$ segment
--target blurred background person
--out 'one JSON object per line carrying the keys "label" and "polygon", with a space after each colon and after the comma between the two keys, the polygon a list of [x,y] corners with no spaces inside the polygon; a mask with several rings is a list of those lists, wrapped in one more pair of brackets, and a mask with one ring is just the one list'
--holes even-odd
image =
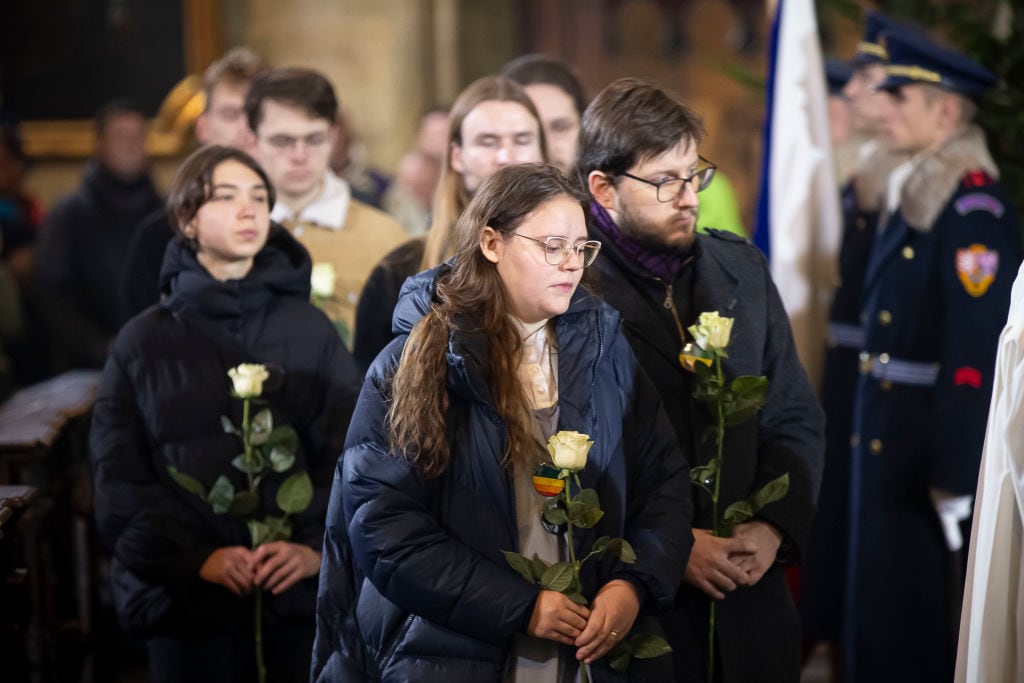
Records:
{"label": "blurred background person", "polygon": [[[248,152],[252,150],[253,136],[245,116],[244,101],[252,78],[267,68],[262,59],[246,47],[235,47],[207,68],[203,75],[204,110],[195,121],[195,133],[199,143],[233,147]],[[130,318],[159,300],[160,271],[166,247],[175,232],[165,206],[143,220],[132,241],[125,266],[124,293],[126,318]]]}
{"label": "blurred background person", "polygon": [[337,136],[338,103],[333,86],[320,72],[295,67],[271,69],[255,77],[244,104],[249,125],[256,137],[255,155],[279,193],[270,217],[285,226],[309,252],[314,262],[332,265],[335,277],[333,296],[325,297],[320,304],[338,327],[344,341],[350,345],[359,295],[375,264],[387,253],[406,239],[405,231],[392,217],[354,198],[349,184],[329,168],[330,154]]}
{"label": "blurred background person", "polygon": [[474,82],[461,93],[453,105],[450,115],[447,152],[435,196],[431,227],[426,237],[409,240],[387,255],[373,270],[360,297],[353,351],[357,362],[364,370],[392,338],[392,315],[403,283],[407,277],[443,262],[452,255],[450,241],[452,228],[471,198],[482,183],[500,168],[513,164],[546,161],[546,148],[542,122],[532,101],[518,83],[500,76],[488,76]]}
{"label": "blurred background person", "polygon": [[87,164],[83,181],[78,190],[60,199],[46,218],[40,239],[37,262],[38,287],[37,304],[52,347],[54,369],[59,370],[75,367],[100,368],[106,358],[111,342],[126,318],[121,305],[125,266],[132,239],[142,220],[160,207],[161,200],[150,177],[145,145],[147,129],[147,114],[129,99],[117,99],[101,108],[95,118],[96,156]]}
{"label": "blurred background person", "polygon": [[399,163],[394,180],[382,199],[384,209],[404,226],[408,235],[415,237],[424,235],[429,228],[435,195],[440,177],[440,171],[447,155],[448,130],[449,122],[448,110],[431,109],[421,118],[413,148],[404,154]]}

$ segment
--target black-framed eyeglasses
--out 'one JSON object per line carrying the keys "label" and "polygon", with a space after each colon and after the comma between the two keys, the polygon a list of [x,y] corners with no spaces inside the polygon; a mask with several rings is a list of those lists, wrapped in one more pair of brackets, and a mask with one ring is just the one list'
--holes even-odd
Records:
{"label": "black-framed eyeglasses", "polygon": [[621,173],[621,175],[655,187],[657,200],[664,203],[675,201],[684,190],[685,186],[689,183],[694,183],[695,192],[701,192],[709,186],[715,174],[716,166],[711,162],[698,155],[698,159],[707,165],[695,172],[692,176],[684,178],[672,178],[658,182],[653,181],[625,172]]}
{"label": "black-framed eyeglasses", "polygon": [[565,238],[557,236],[551,236],[539,239],[513,232],[512,234],[529,240],[543,247],[546,264],[554,266],[562,266],[574,252],[580,260],[584,268],[592,264],[596,258],[601,246],[600,242],[592,240],[581,242],[574,244]]}

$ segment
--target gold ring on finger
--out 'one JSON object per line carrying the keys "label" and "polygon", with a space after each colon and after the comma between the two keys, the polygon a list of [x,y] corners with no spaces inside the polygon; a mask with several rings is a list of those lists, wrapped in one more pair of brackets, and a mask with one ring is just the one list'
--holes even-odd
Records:
{"label": "gold ring on finger", "polygon": [[611,629],[610,632],[610,636],[614,639],[618,639],[619,635],[619,632],[615,629]]}

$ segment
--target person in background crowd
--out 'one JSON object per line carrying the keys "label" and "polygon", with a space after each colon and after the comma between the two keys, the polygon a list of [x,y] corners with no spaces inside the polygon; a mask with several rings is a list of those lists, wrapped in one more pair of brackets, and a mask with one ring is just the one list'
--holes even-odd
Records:
{"label": "person in background crowd", "polygon": [[859,353],[863,349],[864,335],[861,318],[864,277],[874,238],[888,173],[908,157],[904,153],[891,151],[879,143],[882,110],[887,95],[876,90],[884,78],[888,55],[883,45],[882,30],[892,34],[904,29],[883,15],[872,12],[867,14],[863,37],[849,65],[837,70],[842,78],[829,79],[830,91],[837,88],[839,96],[830,96],[830,102],[839,99],[849,123],[849,134],[835,151],[843,224],[842,240],[838,260],[839,281],[829,311],[821,399],[826,415],[826,440],[825,463],[818,512],[811,530],[801,572],[801,617],[806,645],[826,642],[833,675],[841,681],[842,661],[842,626],[847,579],[847,548],[849,541],[850,466],[854,400],[859,374]]}
{"label": "person in background crowd", "polygon": [[1012,283],[1021,260],[1019,215],[1009,201],[981,131],[974,123],[979,100],[997,81],[991,73],[966,57],[913,34],[884,33],[888,59],[880,89],[887,94],[881,120],[881,143],[910,158],[889,174],[883,207],[864,280],[862,315],[864,338],[854,413],[848,589],[845,607],[845,681],[952,681],[963,584],[963,533],[970,528],[971,504],[977,485],[999,335],[1006,320]]}
{"label": "person in background crowd", "polygon": [[160,207],[161,201],[149,175],[145,145],[147,126],[147,115],[134,103],[121,99],[102,107],[96,117],[96,155],[86,166],[84,179],[79,189],[57,201],[44,223],[38,249],[37,267],[39,312],[54,352],[54,370],[76,367],[97,368],[103,365],[111,342],[126,318],[121,304],[124,270],[132,239],[141,221]]}
{"label": "person in background crowd", "polygon": [[431,228],[426,237],[409,240],[387,255],[376,267],[368,279],[360,300],[357,319],[354,355],[361,368],[367,368],[381,349],[393,338],[392,316],[402,285],[406,278],[420,271],[437,265],[452,256],[450,242],[452,229],[470,199],[484,181],[503,166],[546,160],[546,146],[542,123],[532,102],[520,85],[504,77],[490,76],[479,79],[466,88],[455,101],[450,116],[448,151],[435,196]]}
{"label": "person in background crowd", "polygon": [[581,84],[568,65],[540,54],[528,54],[514,59],[503,67],[502,75],[521,84],[539,113],[544,129],[548,157],[551,163],[569,177],[575,167],[576,147],[581,116],[587,105],[587,100]]}
{"label": "person in background crowd", "polygon": [[578,176],[593,196],[588,211],[589,235],[604,244],[594,266],[602,296],[624,316],[623,329],[643,369],[657,386],[684,453],[693,453],[692,465],[705,465],[714,454],[714,440],[704,438],[713,420],[706,406],[694,397],[695,374],[684,366],[680,352],[692,340],[685,331],[704,312],[714,311],[736,320],[723,369],[727,381],[738,375],[765,376],[769,382],[765,403],[756,418],[728,430],[725,439],[719,509],[744,499],[785,472],[789,475],[789,493],[734,529],[732,537],[712,536],[711,503],[707,492],[694,486],[694,528],[679,527],[677,534],[691,534],[694,544],[673,611],[661,620],[674,650],[676,681],[698,681],[707,679],[709,600],[717,600],[715,670],[719,681],[798,681],[801,661],[800,632],[796,609],[785,581],[784,566],[799,561],[813,516],[822,466],[823,414],[796,354],[788,319],[762,253],[743,238],[719,230],[697,233],[699,194],[714,178],[714,166],[698,154],[704,126],[696,113],[656,86],[634,79],[619,79],[601,91],[584,114],[578,150]]}
{"label": "person in background crowd", "polygon": [[[602,656],[632,630],[658,629],[651,615],[669,608],[690,547],[687,470],[656,391],[639,366],[621,332],[619,315],[599,299],[576,286],[601,245],[588,239],[579,190],[552,165],[524,164],[501,168],[480,184],[449,238],[455,258],[410,280],[394,316],[400,334],[376,359],[363,386],[332,493],[319,596],[313,676],[316,681],[367,680],[401,683],[440,681],[559,683],[575,680],[580,661],[590,664],[595,680],[672,680],[670,657],[631,661],[628,677],[614,673]],[[593,599],[587,608],[529,582],[511,569],[502,554],[503,549],[557,562],[565,553],[560,536],[542,526],[544,499],[530,482],[536,467],[550,460],[544,444],[558,430],[577,430],[594,436],[580,480],[596,490],[606,513],[595,527],[570,534],[579,558],[599,536],[624,537],[635,548],[637,563],[607,562],[581,574],[581,591]]]}
{"label": "person in background crowd", "polygon": [[335,274],[334,295],[323,299],[321,305],[330,318],[339,326],[346,344],[350,343],[359,294],[374,265],[386,254],[405,239],[405,232],[393,218],[353,198],[349,184],[329,169],[328,162],[337,134],[338,104],[333,87],[321,73],[302,68],[278,68],[260,74],[253,81],[244,104],[249,124],[256,137],[255,155],[278,191],[277,202],[272,209],[271,218],[285,226],[309,251],[314,262],[332,265]]}
{"label": "person in background crowd", "polygon": [[[90,433],[97,527],[113,558],[111,568],[114,601],[123,624],[146,641],[150,679],[155,683],[195,683],[255,680],[253,640],[254,591],[263,591],[263,643],[270,682],[308,682],[314,625],[313,610],[328,491],[358,391],[359,374],[328,319],[309,302],[311,263],[307,251],[268,218],[275,191],[262,169],[244,151],[212,145],[195,152],[182,164],[171,188],[168,209],[179,235],[168,247],[161,279],[167,297],[129,322],[116,339],[99,388]],[[277,426],[290,425],[298,433],[294,465],[284,473],[270,472],[261,483],[255,519],[282,515],[274,500],[287,473],[305,470],[313,482],[312,502],[305,511],[289,516],[290,539],[265,543],[254,549],[245,517],[215,513],[209,503],[171,478],[171,468],[196,480],[208,492],[222,476],[238,491],[247,489],[246,474],[231,464],[242,449],[237,434],[224,432],[222,416],[242,425],[242,401],[232,396],[227,370],[243,362],[259,363],[272,370],[260,393]]]}
{"label": "person in background crowd", "polygon": [[378,209],[383,209],[383,199],[392,182],[391,178],[383,172],[368,165],[366,147],[359,139],[350,121],[350,117],[345,111],[339,111],[336,121],[337,138],[332,148],[329,164],[331,171],[348,183],[353,196],[359,201]]}
{"label": "person in background crowd", "polygon": [[[227,146],[251,152],[253,138],[246,119],[243,106],[251,78],[267,68],[261,58],[246,47],[235,47],[207,68],[203,76],[204,109],[196,121],[195,128],[196,136],[200,143]],[[130,247],[125,269],[124,287],[123,291],[127,318],[132,317],[159,300],[160,271],[166,247],[175,232],[164,206],[145,219],[137,230]]]}
{"label": "person in background crowd", "polygon": [[401,223],[410,237],[418,237],[426,234],[430,224],[434,198],[437,188],[442,166],[445,162],[449,121],[448,110],[432,109],[422,116],[413,148],[403,156],[399,163],[394,181],[388,189],[382,201],[386,211]]}
{"label": "person in background crowd", "polygon": [[3,243],[0,257],[9,273],[21,287],[27,285],[34,269],[35,244],[42,221],[43,212],[38,202],[25,191],[24,182],[28,161],[18,129],[9,125],[0,126],[0,234]]}

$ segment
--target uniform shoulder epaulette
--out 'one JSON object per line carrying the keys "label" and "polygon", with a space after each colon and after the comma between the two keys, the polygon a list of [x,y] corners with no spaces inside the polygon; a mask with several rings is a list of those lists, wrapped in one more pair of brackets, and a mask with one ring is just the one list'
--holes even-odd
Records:
{"label": "uniform shoulder epaulette", "polygon": [[984,187],[995,184],[996,180],[988,173],[984,170],[972,170],[964,175],[961,180],[964,187],[971,188],[977,188]]}
{"label": "uniform shoulder epaulette", "polygon": [[709,228],[704,228],[709,236],[727,241],[745,243],[750,241],[745,237],[741,236],[729,231],[707,227]]}

